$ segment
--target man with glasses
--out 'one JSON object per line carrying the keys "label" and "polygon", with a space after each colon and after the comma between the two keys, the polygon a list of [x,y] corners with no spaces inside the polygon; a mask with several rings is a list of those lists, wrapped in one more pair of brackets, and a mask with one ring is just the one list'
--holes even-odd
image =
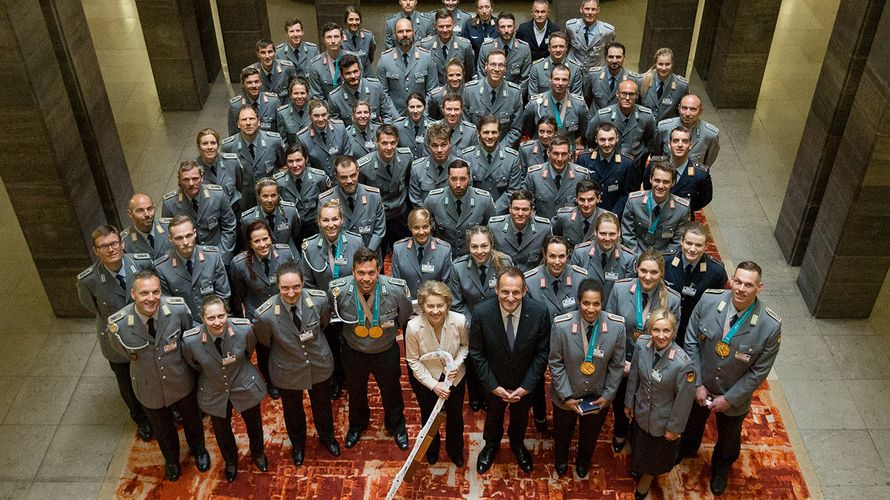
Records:
{"label": "man with glasses", "polygon": [[638,85],[632,80],[624,80],[617,87],[618,102],[591,114],[587,129],[587,138],[588,144],[596,144],[596,132],[601,124],[610,123],[617,129],[619,140],[619,152],[629,155],[633,158],[637,172],[641,172],[655,140],[656,129],[655,118],[648,108],[635,104],[638,97]]}
{"label": "man with glasses", "polygon": [[520,136],[520,131],[514,124],[522,111],[522,93],[519,85],[505,79],[506,57],[504,51],[498,48],[493,48],[487,55],[487,59],[479,59],[485,61],[486,69],[484,78],[467,82],[462,91],[466,119],[479,127],[480,121],[485,115],[492,115],[496,117],[499,124],[499,137],[504,146],[514,148]]}

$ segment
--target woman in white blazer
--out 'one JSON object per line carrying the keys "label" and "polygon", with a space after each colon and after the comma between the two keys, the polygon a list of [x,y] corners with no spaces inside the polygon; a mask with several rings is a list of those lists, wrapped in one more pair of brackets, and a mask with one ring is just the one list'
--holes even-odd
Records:
{"label": "woman in white blazer", "polygon": [[[445,428],[446,436],[446,450],[451,461],[458,467],[464,467],[463,403],[465,388],[465,369],[464,362],[468,353],[468,327],[465,315],[450,310],[452,299],[451,291],[444,283],[437,281],[425,281],[419,289],[417,295],[422,314],[409,321],[406,330],[406,357],[409,379],[419,405],[423,423],[429,418],[437,399],[446,398],[443,408],[447,415]],[[443,362],[438,359],[419,361],[424,354],[441,350],[453,356],[455,369],[447,371]],[[427,460],[431,465],[438,461],[440,446],[440,435],[437,431],[426,453]],[[446,387],[446,378],[451,381],[451,387]]]}

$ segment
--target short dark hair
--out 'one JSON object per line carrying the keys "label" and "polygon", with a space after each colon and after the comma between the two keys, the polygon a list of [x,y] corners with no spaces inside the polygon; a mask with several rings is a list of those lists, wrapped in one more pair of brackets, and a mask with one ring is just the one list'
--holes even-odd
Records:
{"label": "short dark hair", "polygon": [[511,193],[509,200],[509,206],[515,201],[529,201],[534,207],[534,197],[529,190],[521,188]]}
{"label": "short dark hair", "polygon": [[290,18],[285,21],[285,31],[289,30],[289,28],[295,25],[300,25],[301,29],[303,24],[301,20],[296,17],[292,17],[294,18]]}
{"label": "short dark hair", "polygon": [[268,46],[271,45],[274,47],[274,43],[271,39],[263,38],[256,42],[256,49],[259,50]]}
{"label": "short dark hair", "polygon": [[735,271],[742,270],[752,272],[756,272],[758,276],[758,280],[762,280],[762,268],[756,263],[752,261],[743,261],[738,264]]}
{"label": "short dark hair", "polygon": [[350,155],[341,155],[336,158],[334,163],[335,169],[339,168],[342,166],[353,165],[357,167],[358,165],[356,158]]}
{"label": "short dark hair", "polygon": [[545,237],[542,244],[542,263],[545,258],[547,248],[552,244],[556,244],[563,245],[566,249],[567,253],[570,253],[572,248],[569,242],[563,236],[559,235],[554,235],[552,234]]}
{"label": "short dark hair", "polygon": [[691,137],[691,130],[684,126],[680,125],[676,126],[678,127],[675,127],[670,131],[669,136],[669,140],[673,138],[673,133],[678,132],[685,133]]}
{"label": "short dark hair", "polygon": [[423,93],[417,92],[412,92],[411,94],[407,96],[406,101],[406,105],[413,99],[419,100],[426,108],[426,98]]}
{"label": "short dark hair", "polygon": [[499,13],[496,19],[496,25],[500,20],[505,19],[511,20],[515,23],[515,16],[510,12],[503,12]]}
{"label": "short dark hair", "polygon": [[351,54],[343,54],[338,64],[341,71],[346,70],[344,69],[355,65],[360,65],[359,59],[355,55]]}
{"label": "short dark hair", "polygon": [[481,134],[481,129],[482,131],[483,126],[487,125],[494,124],[498,126],[498,130],[500,131],[500,123],[497,117],[493,115],[483,115],[479,120],[477,127],[477,133]]}
{"label": "short dark hair", "polygon": [[454,159],[447,167],[449,174],[452,169],[459,169],[463,168],[467,169],[471,176],[472,175],[470,166],[465,160],[461,159]]}
{"label": "short dark hair", "polygon": [[427,142],[431,144],[433,140],[445,140],[450,144],[452,141],[451,134],[452,132],[449,126],[443,122],[439,122],[430,126],[427,130]]}
{"label": "short dark hair", "polygon": [[596,181],[591,179],[581,179],[576,185],[576,196],[581,193],[589,191],[595,191],[599,196],[601,192],[600,184]]}
{"label": "short dark hair", "polygon": [[456,92],[449,91],[443,96],[442,103],[443,109],[446,102],[459,102],[463,107],[463,100],[460,94]]}
{"label": "short dark hair", "polygon": [[308,160],[308,154],[306,149],[302,142],[298,141],[294,141],[290,144],[289,144],[285,152],[285,155],[288,156],[295,153],[301,153],[304,158]]}
{"label": "short dark hair", "polygon": [[563,145],[568,146],[571,150],[570,141],[564,136],[556,135],[551,139],[550,148],[551,151],[554,146],[559,146]]}
{"label": "short dark hair", "polygon": [[602,283],[595,279],[588,278],[581,281],[582,282],[578,285],[577,298],[577,302],[579,305],[584,294],[591,291],[599,294],[601,302],[604,300],[603,293],[604,295],[604,288]]}
{"label": "short dark hair", "polygon": [[376,131],[375,134],[376,139],[379,140],[382,135],[386,135],[393,136],[398,138],[398,130],[393,124],[389,123],[384,123],[379,126]]}
{"label": "short dark hair", "polygon": [[246,78],[250,76],[255,75],[259,76],[259,70],[254,67],[249,66],[241,70],[240,76],[240,80],[242,84],[245,82]]}
{"label": "short dark hair", "polygon": [[262,229],[266,230],[269,236],[272,237],[273,233],[267,221],[262,219],[260,220],[256,220],[250,223],[246,228],[244,233],[248,241],[249,241],[253,232]]}
{"label": "short dark hair", "polygon": [[119,241],[120,239],[120,235],[119,231],[115,226],[108,224],[102,224],[95,229],[91,234],[91,240],[95,248],[96,241],[100,238],[105,237],[113,234],[118,236]]}
{"label": "short dark hair", "polygon": [[519,278],[522,283],[523,290],[526,287],[524,274],[522,270],[515,266],[507,266],[498,273],[497,278],[497,286],[499,286],[502,278],[506,276],[506,277]]}
{"label": "short dark hair", "polygon": [[154,279],[160,280],[158,274],[152,269],[145,269],[137,272],[134,276],[133,281],[134,283],[141,280]]}
{"label": "short dark hair", "polygon": [[353,256],[353,269],[359,266],[358,265],[373,261],[377,267],[379,267],[380,259],[377,253],[367,247],[363,246],[358,249]]}
{"label": "short dark hair", "polygon": [[348,19],[349,15],[350,14],[354,13],[359,16],[360,20],[364,20],[360,10],[356,7],[351,5],[345,8],[344,11],[343,21],[345,24]]}
{"label": "short dark hair", "polygon": [[451,14],[447,9],[443,7],[444,8],[440,8],[435,11],[434,19],[434,23],[439,20],[442,19],[451,18],[453,19]]}
{"label": "short dark hair", "polygon": [[340,25],[334,22],[326,22],[322,27],[319,33],[323,37],[327,32],[336,30],[337,32],[342,31]]}
{"label": "short dark hair", "polygon": [[276,278],[278,282],[280,282],[280,278],[287,274],[296,274],[300,276],[301,281],[304,281],[303,277],[303,273],[300,267],[296,262],[292,260],[288,260],[281,264],[276,271]]}
{"label": "short dark hair", "polygon": [[597,127],[595,135],[597,135],[599,131],[610,132],[615,131],[616,136],[620,135],[617,128],[611,122],[606,122],[601,124]]}
{"label": "short dark hair", "polygon": [[545,123],[553,128],[554,132],[559,129],[556,121],[554,117],[547,115],[548,116],[543,116],[537,120],[536,124],[536,128]]}
{"label": "short dark hair", "polygon": [[617,48],[621,49],[622,53],[622,54],[626,54],[626,50],[625,46],[621,43],[617,41],[613,41],[606,44],[605,49],[606,54],[608,54],[608,49],[613,48]]}

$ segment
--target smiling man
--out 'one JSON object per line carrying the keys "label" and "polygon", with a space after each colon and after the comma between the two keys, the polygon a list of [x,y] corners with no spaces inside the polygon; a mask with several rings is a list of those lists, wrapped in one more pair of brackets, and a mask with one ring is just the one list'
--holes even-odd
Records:
{"label": "smiling man", "polygon": [[290,18],[285,23],[285,33],[288,40],[276,46],[275,57],[280,60],[286,60],[292,63],[296,76],[303,79],[307,78],[308,74],[309,62],[319,53],[318,46],[314,43],[303,40],[304,33],[302,21],[298,18]]}
{"label": "smiling man", "polygon": [[666,154],[670,154],[670,144],[671,132],[679,126],[689,129],[691,136],[691,149],[688,156],[695,161],[712,167],[719,153],[719,128],[701,119],[703,111],[701,99],[696,94],[688,94],[681,99],[678,106],[679,117],[662,120],[657,124],[657,140],[659,144],[654,150],[661,150]]}
{"label": "smiling man", "polygon": [[622,244],[637,255],[649,248],[654,248],[663,252],[680,245],[680,226],[689,220],[689,200],[670,193],[676,177],[676,170],[670,162],[663,159],[654,163],[649,181],[652,189],[631,193],[623,213],[621,226]]}
{"label": "smiling man", "polygon": [[258,70],[264,91],[276,94],[282,102],[287,101],[288,91],[288,84],[291,79],[298,76],[293,62],[289,60],[276,58],[276,51],[273,41],[266,39],[262,39],[256,43],[256,52],[258,61],[248,66]]}
{"label": "smiling man", "polygon": [[512,257],[514,265],[525,272],[539,264],[542,257],[542,245],[546,237],[552,233],[549,219],[535,215],[533,195],[525,189],[519,189],[510,196],[508,215],[501,215],[489,218],[488,226],[492,233],[496,249]]}

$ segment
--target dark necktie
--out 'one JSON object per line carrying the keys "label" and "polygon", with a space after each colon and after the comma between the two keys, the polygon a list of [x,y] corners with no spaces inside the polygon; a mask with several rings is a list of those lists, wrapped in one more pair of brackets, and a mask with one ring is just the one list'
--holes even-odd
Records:
{"label": "dark necktie", "polygon": [[320,133],[322,143],[327,144],[326,133],[323,129]]}
{"label": "dark necktie", "polygon": [[653,219],[659,216],[661,211],[661,206],[659,205],[657,205],[653,208],[652,213],[652,217]]}
{"label": "dark necktie", "polygon": [[192,275],[193,273],[193,267],[191,259],[187,259],[189,260],[186,260],[186,267],[189,274]]}
{"label": "dark necktie", "polygon": [[264,258],[266,259],[262,259],[262,262],[264,270],[266,277],[269,277],[270,269],[270,263],[268,258]]}
{"label": "dark necktie", "polygon": [[649,294],[643,291],[642,296],[642,306],[644,310],[645,310],[649,302]]}
{"label": "dark necktie", "polygon": [[554,181],[558,190],[561,186],[561,174],[556,174],[554,177]]}
{"label": "dark necktie", "polygon": [[269,226],[270,230],[274,231],[275,225],[275,216],[274,212],[266,215],[266,219],[267,223]]}
{"label": "dark necktie", "polygon": [[515,331],[513,321],[513,314],[508,314],[507,318],[506,333],[510,349],[513,350],[515,341]]}
{"label": "dark necktie", "polygon": [[213,177],[216,178],[217,174],[217,169],[215,164],[209,166],[209,170]]}
{"label": "dark necktie", "polygon": [[520,230],[516,235],[517,244],[520,245],[522,245],[523,238],[523,234]]}
{"label": "dark necktie", "polygon": [[368,142],[367,135],[367,129],[363,129],[362,131],[361,129],[361,134],[363,143],[367,143]]}
{"label": "dark necktie", "polygon": [[255,145],[252,143],[250,143],[248,147],[250,157],[253,159],[255,158]]}
{"label": "dark necktie", "polygon": [[392,177],[392,165],[390,164],[386,164],[385,169],[388,176]]}
{"label": "dark necktie", "polygon": [[601,265],[603,270],[607,269],[608,261],[608,255],[606,252],[602,252],[604,253],[601,253]]}
{"label": "dark necktie", "polygon": [[300,193],[301,193],[302,189],[302,184],[303,182],[301,178],[297,178],[295,182],[297,192]]}
{"label": "dark necktie", "polygon": [[561,110],[561,106],[562,102],[560,101],[556,101],[555,103],[557,111],[558,112],[562,111]]}
{"label": "dark necktie", "polygon": [[154,339],[156,337],[156,333],[155,322],[154,318],[148,318],[147,323],[147,327],[149,335]]}
{"label": "dark necktie", "polygon": [[615,88],[615,78],[614,76],[610,76],[609,80],[610,84],[610,93],[614,94]]}
{"label": "dark necktie", "polygon": [[585,26],[584,30],[585,44],[586,45],[590,44],[589,43],[590,33],[590,26]]}
{"label": "dark necktie", "polygon": [[447,50],[447,44],[443,44],[442,46],[442,50],[443,60],[447,62],[448,61]]}
{"label": "dark necktie", "polygon": [[585,219],[583,222],[583,229],[585,238],[588,233],[590,228],[590,223],[589,221]]}
{"label": "dark necktie", "polygon": [[492,105],[495,103],[497,95],[497,91],[494,89],[492,89],[491,93],[491,97],[490,101]]}
{"label": "dark necktie", "polygon": [[153,250],[155,247],[155,241],[154,237],[150,232],[147,236],[147,239],[149,244],[152,248]]}
{"label": "dark necktie", "polygon": [[197,198],[191,200],[191,205],[193,209],[196,214],[198,213],[199,206],[198,203]]}
{"label": "dark necktie", "polygon": [[555,279],[552,282],[552,286],[554,295],[556,295],[558,294],[559,286],[559,281]]}
{"label": "dark necktie", "polygon": [[657,98],[661,100],[663,93],[663,82],[659,81],[658,81],[656,89]]}
{"label": "dark necktie", "polygon": [[297,330],[301,330],[302,326],[302,322],[297,313],[297,306],[295,305],[290,308],[291,309],[292,319],[294,323]]}
{"label": "dark necktie", "polygon": [[442,165],[438,165],[437,168],[437,178],[441,178],[444,171],[444,167]]}
{"label": "dark necktie", "polygon": [[257,116],[259,116],[259,112],[258,110],[259,106],[258,105],[258,101],[254,101],[252,104],[252,106],[254,110],[257,114]]}
{"label": "dark necktie", "polygon": [[117,280],[122,289],[125,291],[127,290],[125,278],[120,274],[117,274],[116,277]]}
{"label": "dark necktie", "polygon": [[492,153],[488,153],[486,159],[487,157],[487,162],[490,166],[491,165],[493,160],[493,156]]}
{"label": "dark necktie", "polygon": [[654,366],[660,361],[661,357],[661,355],[657,352],[655,352],[653,358],[653,366]]}
{"label": "dark necktie", "polygon": [[457,215],[460,217],[462,213],[462,200],[458,199],[455,203]]}
{"label": "dark necktie", "polygon": [[355,101],[358,101],[359,99],[360,92],[357,90],[355,90],[353,94]]}
{"label": "dark necktie", "polygon": [[353,34],[352,37],[352,44],[354,49],[358,47],[357,36],[357,34]]}
{"label": "dark necktie", "polygon": [[589,325],[586,330],[587,337],[588,341],[589,342],[593,335],[594,327],[593,325]]}
{"label": "dark necktie", "polygon": [[480,282],[484,287],[486,283],[486,266],[484,265],[480,265],[479,268],[479,278]]}
{"label": "dark necktie", "polygon": [[729,324],[730,328],[731,326],[732,328],[738,319],[738,315],[737,314],[733,314],[730,319]]}
{"label": "dark necktie", "polygon": [[353,212],[355,208],[355,203],[354,198],[350,196],[350,197],[347,198],[347,203],[349,207],[350,212]]}
{"label": "dark necktie", "polygon": [[298,111],[298,115],[301,121],[303,119],[304,115],[304,111],[303,109],[299,109]]}
{"label": "dark necktie", "polygon": [[408,55],[407,53],[403,53],[402,56],[403,62],[406,68],[408,67]]}
{"label": "dark necktie", "polygon": [[417,249],[417,257],[418,261],[422,266],[424,254],[424,247],[422,246],[418,246]]}
{"label": "dark necktie", "polygon": [[692,280],[691,281],[693,269],[691,264],[689,264],[685,266],[684,275],[685,273],[684,284],[690,284]]}
{"label": "dark necktie", "polygon": [[216,349],[220,355],[221,357],[222,355],[222,339],[223,338],[219,337],[214,340],[214,342]]}
{"label": "dark necktie", "polygon": [[510,48],[509,44],[507,45],[505,45],[503,49],[505,57],[505,58],[509,56]]}

